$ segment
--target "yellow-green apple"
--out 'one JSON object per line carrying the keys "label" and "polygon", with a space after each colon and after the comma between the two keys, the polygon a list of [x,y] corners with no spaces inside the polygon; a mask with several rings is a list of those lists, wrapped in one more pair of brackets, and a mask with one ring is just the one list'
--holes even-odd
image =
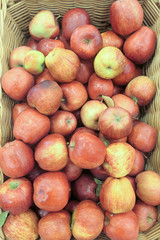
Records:
{"label": "yellow-green apple", "polygon": [[83,105],[80,112],[82,123],[83,123],[85,127],[95,130],[98,130],[98,121],[100,116],[107,108],[107,106],[102,102],[98,100],[89,100]]}
{"label": "yellow-green apple", "polygon": [[90,77],[94,71],[93,62],[92,60],[85,60],[81,59],[80,61],[80,65],[76,78],[76,80],[84,84],[86,84],[88,81]]}
{"label": "yellow-green apple", "polygon": [[25,102],[19,102],[21,103],[16,103],[12,109],[12,120],[13,126],[15,121],[15,120],[20,113],[26,109],[30,108],[30,106]]}
{"label": "yellow-green apple", "polygon": [[44,68],[42,73],[40,74],[35,76],[35,84],[39,83],[46,80],[55,81],[54,79],[47,68]]}
{"label": "yellow-green apple", "polygon": [[30,21],[29,26],[29,30],[31,37],[38,41],[44,38],[54,38],[58,36],[59,34],[60,28],[59,30],[59,25],[55,16],[51,11],[47,10],[44,10],[40,11],[36,14],[34,16],[32,20]]}
{"label": "yellow-green apple", "polygon": [[76,28],[87,24],[90,24],[90,17],[88,13],[85,9],[81,8],[73,8],[69,10],[64,14],[62,21],[62,31],[63,35],[66,40],[70,40],[71,35]]}
{"label": "yellow-green apple", "polygon": [[71,235],[70,222],[70,215],[67,211],[63,210],[60,210],[62,211],[49,213],[48,214],[40,219],[38,223],[38,232],[41,238],[41,239],[48,240],[54,239],[55,240],[69,240],[71,239]]}
{"label": "yellow-green apple", "polygon": [[8,142],[0,148],[0,167],[5,175],[11,178],[17,178],[22,177],[29,173],[33,168],[35,163],[33,156],[33,151],[30,146],[26,144],[22,141],[18,140],[15,139],[14,141]]}
{"label": "yellow-green apple", "polygon": [[26,178],[21,178],[13,179],[15,178],[10,178],[4,182],[0,187],[0,205],[4,212],[5,211],[9,211],[9,213],[13,215],[17,215],[28,210],[31,206],[32,202],[32,185],[30,181]]}
{"label": "yellow-green apple", "polygon": [[76,79],[77,74],[80,66],[80,61],[77,55],[71,50],[66,49],[57,47],[55,47],[45,58],[45,63],[49,71],[55,80],[62,83],[67,82],[71,82]]}
{"label": "yellow-green apple", "polygon": [[11,98],[17,101],[23,101],[26,97],[27,94],[29,90],[34,84],[34,77],[23,68],[21,67],[16,67],[14,68],[9,70],[2,76],[1,85],[5,93]]}
{"label": "yellow-green apple", "polygon": [[144,155],[141,153],[143,152],[141,152],[136,149],[135,148],[136,156],[135,161],[132,169],[129,173],[128,175],[131,176],[136,176],[136,175],[144,170],[145,162]]}
{"label": "yellow-green apple", "polygon": [[73,82],[65,83],[64,83],[60,85],[62,89],[63,93],[63,97],[61,101],[61,109],[65,110],[66,111],[70,111],[72,112],[81,108],[83,104],[87,101],[88,97],[88,94],[86,89],[84,85],[80,82],[76,81],[71,81]]}
{"label": "yellow-green apple", "polygon": [[82,168],[86,169],[90,169],[95,168],[101,165],[104,161],[106,148],[105,145],[101,139],[91,133],[85,132],[77,132],[72,135],[69,146],[69,156],[72,162],[76,165]]}
{"label": "yellow-green apple", "polygon": [[9,59],[9,67],[11,68],[20,67],[24,67],[24,58],[27,52],[31,51],[32,49],[31,47],[27,46],[22,46],[15,48],[11,53]]}
{"label": "yellow-green apple", "polygon": [[67,111],[59,110],[55,112],[55,114],[50,117],[51,125],[50,132],[53,133],[58,133],[64,136],[66,136],[70,134],[76,129],[77,125],[77,120],[73,113]]}
{"label": "yellow-green apple", "polygon": [[125,176],[130,182],[134,190],[134,191],[136,195],[136,187],[135,178],[128,175],[126,176]]}
{"label": "yellow-green apple", "polygon": [[65,173],[68,179],[68,181],[72,182],[73,181],[79,178],[82,173],[83,169],[74,164],[69,158],[68,161],[66,165],[63,170]]}
{"label": "yellow-green apple", "polygon": [[84,200],[79,203],[75,209],[72,216],[72,223],[71,225],[72,229],[72,233],[75,239],[76,238],[78,240],[92,240],[99,236],[103,228],[104,216],[104,214],[101,208],[94,202],[90,200]]}
{"label": "yellow-green apple", "polygon": [[114,102],[114,106],[120,107],[123,108],[128,111],[133,119],[138,117],[139,112],[139,108],[138,104],[135,104],[134,100],[124,94],[117,94],[113,96],[112,95],[112,99]]}
{"label": "yellow-green apple", "polygon": [[135,160],[136,155],[135,150],[131,145],[125,142],[115,142],[117,143],[112,143],[107,146],[106,149],[105,162],[104,160],[103,166],[108,175],[112,176],[110,177],[120,178],[126,176],[130,172],[133,167]]}
{"label": "yellow-green apple", "polygon": [[65,138],[62,135],[55,133],[45,136],[36,146],[35,151],[35,159],[38,163],[41,168],[47,171],[56,171],[60,170],[66,166],[68,159],[68,151]]}
{"label": "yellow-green apple", "polygon": [[34,39],[31,37],[27,40],[26,46],[30,47],[32,50],[37,50],[37,48],[38,42]]}
{"label": "yellow-green apple", "polygon": [[124,71],[126,63],[125,57],[121,51],[121,50],[115,47],[109,46],[101,49],[96,56],[94,60],[94,69],[96,74],[100,77],[106,79],[113,79]]}
{"label": "yellow-green apple", "polygon": [[61,40],[53,39],[44,39],[40,40],[37,46],[37,50],[43,53],[45,57],[49,54],[49,52],[53,50],[56,47],[65,48],[64,44]]}
{"label": "yellow-green apple", "polygon": [[94,57],[102,48],[103,43],[102,41],[102,37],[98,29],[94,25],[88,24],[76,28],[73,32],[70,39],[70,44],[71,48],[80,58],[85,59],[90,59]]}
{"label": "yellow-green apple", "polygon": [[140,28],[142,24],[144,15],[143,10],[143,9],[140,4],[137,0],[126,0],[120,1],[122,0],[117,0],[117,1],[112,3],[110,10],[110,18],[111,24],[113,31],[120,35],[125,36],[130,34],[133,32],[134,32]]}
{"label": "yellow-green apple", "polygon": [[25,54],[24,63],[24,68],[29,72],[34,75],[38,75],[38,74],[42,73],[45,65],[45,58],[43,54],[39,51],[35,50],[32,50],[30,51]]}
{"label": "yellow-green apple", "polygon": [[100,116],[98,121],[98,125],[100,132],[106,136],[108,138],[119,139],[127,136],[131,133],[133,124],[131,116],[129,112],[121,107],[109,107],[111,108],[107,108]]}
{"label": "yellow-green apple", "polygon": [[128,142],[134,147],[139,150],[143,152],[149,152],[153,150],[156,145],[157,137],[158,132],[156,128],[154,128],[150,125],[144,122],[139,121],[134,123],[132,130],[128,137]]}
{"label": "yellow-green apple", "polygon": [[102,95],[111,97],[113,94],[113,83],[110,79],[106,79],[100,78],[100,77],[95,74],[97,73],[93,73],[90,77],[89,79],[87,88],[88,92],[90,98],[93,99],[102,100]]}
{"label": "yellow-green apple", "polygon": [[105,215],[104,226],[103,231],[107,236],[108,237],[113,240],[136,240],[138,236],[139,232],[139,226],[138,219],[136,215],[133,211],[130,211],[126,213],[114,214],[107,211],[105,211]]}
{"label": "yellow-green apple", "polygon": [[144,106],[148,104],[153,98],[155,94],[156,90],[156,86],[154,81],[150,78],[146,76],[140,76],[135,78],[129,82],[125,89],[125,94],[130,97],[135,101],[135,104],[139,103],[137,104],[140,106]]}
{"label": "yellow-green apple", "polygon": [[18,215],[10,215],[8,216],[6,221],[3,226],[3,231],[5,235],[8,240],[27,240],[25,239],[36,240],[38,237],[38,218],[36,214],[33,210],[29,209],[29,210],[25,212]]}
{"label": "yellow-green apple", "polygon": [[55,113],[58,109],[60,107],[61,101],[63,94],[62,90],[58,83],[54,81],[46,80],[34,85],[28,92],[27,97],[27,102],[30,107],[34,107],[36,109],[41,113],[47,115],[51,115]]}
{"label": "yellow-green apple", "polygon": [[123,51],[126,57],[127,57],[131,60],[137,64],[143,64],[149,60],[152,56],[154,53],[156,47],[157,39],[156,33],[150,28],[146,26],[142,26],[140,29],[130,35],[125,41],[123,47]]}
{"label": "yellow-green apple", "polygon": [[123,43],[124,42],[123,38],[116,34],[113,30],[109,30],[109,31],[102,32],[101,34],[103,42],[103,47],[111,46],[116,47],[120,49],[122,49]]}
{"label": "yellow-green apple", "polygon": [[108,211],[112,213],[123,213],[128,212],[132,210],[135,204],[136,198],[136,196],[132,186],[129,180],[125,177],[118,179],[112,177],[108,177],[104,182],[100,191],[100,203],[103,208]]}
{"label": "yellow-green apple", "polygon": [[158,217],[158,213],[156,208],[155,206],[151,206],[145,203],[138,199],[133,209],[133,211],[136,215],[138,219],[139,225],[139,231],[142,232],[148,231],[150,229],[154,226],[156,222]]}
{"label": "yellow-green apple", "polygon": [[149,205],[155,206],[160,204],[160,175],[157,173],[153,171],[151,171],[147,170],[149,171],[144,171],[138,174],[135,179],[137,186],[137,188],[136,193],[139,198],[145,203]]}
{"label": "yellow-green apple", "polygon": [[33,195],[33,200],[36,206],[41,209],[48,211],[59,211],[63,209],[67,204],[69,199],[69,188],[70,188],[68,180],[66,174],[60,171],[55,171],[57,172],[47,172],[40,175],[36,178],[33,184],[33,190],[34,188]]}
{"label": "yellow-green apple", "polygon": [[135,74],[135,70],[136,68],[134,63],[126,57],[125,56],[126,61],[126,65],[124,71],[112,80],[114,84],[119,85],[126,85],[134,78]]}

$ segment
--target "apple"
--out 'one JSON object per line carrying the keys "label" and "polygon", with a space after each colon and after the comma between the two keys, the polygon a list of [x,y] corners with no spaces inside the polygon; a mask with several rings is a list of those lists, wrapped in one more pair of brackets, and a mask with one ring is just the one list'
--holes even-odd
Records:
{"label": "apple", "polygon": [[135,150],[130,144],[123,142],[115,142],[117,143],[112,143],[107,146],[106,149],[105,162],[104,160],[103,166],[108,175],[115,178],[120,178],[126,176],[132,170],[135,160],[136,155]]}
{"label": "apple", "polygon": [[73,182],[72,183],[72,187],[71,187],[73,195],[76,199],[80,201],[87,200],[91,200],[97,202],[98,202],[99,198],[96,194],[96,190],[97,186],[96,181],[95,183],[94,178],[91,174],[87,173],[83,173],[80,177]]}
{"label": "apple", "polygon": [[140,4],[137,0],[118,0],[114,2],[113,2],[110,8],[110,18],[111,24],[113,31],[120,35],[125,36],[130,34],[133,32],[134,32],[140,28],[142,24],[144,15],[143,10]]}
{"label": "apple", "polygon": [[135,68],[135,73],[134,78],[139,77],[137,76],[142,76],[143,74],[142,68],[138,65],[135,65],[136,69]]}
{"label": "apple", "polygon": [[77,128],[84,126],[83,125],[83,123],[82,123],[80,114],[81,108],[78,109],[72,112],[75,117],[76,117],[77,123]]}
{"label": "apple", "polygon": [[[61,31],[59,36],[58,39],[62,41],[65,47],[65,49],[67,49],[71,50],[70,45],[70,41],[65,38],[62,31]],[[62,20],[63,20],[63,19],[62,18]]]}
{"label": "apple", "polygon": [[66,166],[68,159],[68,151],[65,138],[62,135],[55,133],[51,134],[49,134],[42,139],[40,141],[36,146],[35,153],[35,159],[41,168],[47,171],[56,171],[60,170]]}
{"label": "apple", "polygon": [[126,61],[126,65],[124,71],[116,77],[113,79],[113,83],[117,85],[126,85],[134,78],[135,74],[135,72],[136,68],[134,63],[126,57],[125,56]]}
{"label": "apple", "polygon": [[76,81],[73,81],[69,83],[64,83],[60,85],[62,89],[63,93],[63,97],[61,103],[61,109],[65,110],[66,111],[70,111],[72,112],[77,110],[81,108],[83,104],[87,101],[88,97],[87,91],[84,85],[80,82]]}
{"label": "apple", "polygon": [[76,129],[77,125],[77,120],[73,113],[67,111],[59,110],[58,110],[50,117],[51,125],[50,132],[53,133],[58,133],[64,136],[66,136],[72,133]]}
{"label": "apple", "polygon": [[49,213],[51,212],[41,209],[37,208],[36,211],[37,209],[37,213],[40,218],[44,217],[45,216]]}
{"label": "apple", "polygon": [[71,48],[80,58],[85,59],[90,59],[94,57],[102,48],[102,43],[103,45],[102,38],[102,37],[99,31],[94,25],[88,24],[87,25],[81,26],[76,28],[73,32],[70,39],[70,44]]}
{"label": "apple", "polygon": [[18,117],[17,117],[13,127],[13,134],[16,139],[19,139],[26,143],[30,144],[34,144],[36,143],[42,138],[49,133],[50,127],[50,121],[48,117],[40,113],[36,110],[31,108],[29,108],[20,113]]}
{"label": "apple", "polygon": [[27,52],[31,51],[32,49],[31,47],[27,46],[20,46],[18,47],[13,49],[9,57],[9,66],[11,69],[17,67],[24,67],[24,58]]}
{"label": "apple", "polygon": [[35,76],[35,84],[37,84],[41,82],[46,80],[55,81],[54,79],[47,68],[44,68],[42,73],[38,75]]}
{"label": "apple", "polygon": [[56,172],[47,172],[42,174],[36,178],[33,184],[33,190],[34,188],[33,195],[33,200],[36,206],[41,209],[48,211],[54,211],[54,212],[62,210],[66,205],[68,203],[69,197],[69,183],[66,176],[63,172],[58,171]]}
{"label": "apple", "polygon": [[138,236],[139,232],[139,228],[138,219],[135,213],[132,211],[126,212],[128,213],[113,214],[107,211],[105,211],[105,218],[103,231],[107,236],[108,237],[113,240],[136,240]]}
{"label": "apple", "polygon": [[140,76],[133,79],[128,84],[125,89],[125,94],[130,97],[135,101],[135,104],[139,103],[137,104],[140,106],[144,106],[150,103],[154,96],[156,92],[156,86],[154,81],[150,78],[146,76]]}
{"label": "apple", "polygon": [[106,79],[113,79],[124,71],[126,63],[125,57],[121,51],[121,50],[115,47],[109,46],[101,49],[96,56],[94,60],[94,69],[96,74],[100,77]]}
{"label": "apple", "polygon": [[146,26],[142,26],[141,28],[129,36],[125,41],[123,47],[123,51],[126,57],[127,57],[131,60],[137,64],[143,64],[147,62],[152,56],[155,50],[157,41],[157,37],[155,32],[150,28]]}
{"label": "apple", "polygon": [[12,178],[10,178],[4,182],[0,187],[0,205],[4,212],[5,211],[9,211],[9,213],[13,215],[17,215],[28,210],[31,206],[32,202],[32,185],[30,181],[26,178],[20,178],[16,179]]}
{"label": "apple", "polygon": [[84,84],[86,84],[88,81],[90,77],[94,71],[93,63],[92,60],[86,60],[80,59],[80,65],[76,78],[76,80]]}
{"label": "apple", "polygon": [[148,124],[144,122],[139,121],[134,124],[131,132],[128,137],[128,142],[134,147],[139,150],[143,152],[149,152],[153,150],[156,144],[157,138],[157,133],[158,135],[157,129],[154,128]]}
{"label": "apple", "polygon": [[31,37],[27,40],[26,46],[30,47],[32,50],[37,50],[37,48],[38,42]]}
{"label": "apple", "polygon": [[108,138],[119,139],[127,136],[131,133],[133,124],[131,116],[128,111],[120,107],[109,107],[111,108],[107,108],[100,116],[98,122],[99,129],[102,134],[103,134]]}
{"label": "apple", "polygon": [[89,100],[82,106],[80,114],[81,116],[82,123],[83,123],[85,127],[95,130],[98,130],[98,121],[100,116],[107,108],[107,106],[102,102],[98,100]]}
{"label": "apple", "polygon": [[113,95],[112,96],[116,95],[117,94],[125,92],[124,91],[123,86],[121,86],[113,84]]}
{"label": "apple", "polygon": [[135,179],[137,186],[137,188],[136,193],[139,198],[145,203],[152,206],[156,206],[160,204],[160,187],[159,189],[160,183],[160,175],[157,173],[153,171],[146,170],[138,174]]}
{"label": "apple", "polygon": [[25,54],[24,61],[24,66],[25,70],[26,70],[32,74],[34,75],[38,75],[38,74],[42,73],[45,65],[44,63],[45,59],[44,54],[37,50],[32,50],[30,51]]}
{"label": "apple", "polygon": [[104,216],[104,214],[101,208],[94,202],[90,200],[84,200],[79,203],[75,209],[73,214],[72,217],[72,225],[71,223],[73,237],[78,240],[82,239],[89,240],[94,239],[99,236],[103,228]]}
{"label": "apple", "polygon": [[68,181],[72,182],[73,181],[77,179],[81,176],[83,169],[74,164],[69,158],[68,161],[66,165],[63,170],[66,175],[68,179]]}
{"label": "apple", "polygon": [[0,167],[5,175],[11,178],[17,178],[22,177],[29,173],[33,168],[35,164],[35,162],[33,156],[33,152],[31,148],[26,144],[23,142],[19,140],[14,140],[10,142],[7,142],[4,146],[0,148]]}
{"label": "apple", "polygon": [[25,176],[33,183],[36,178],[37,177],[43,173],[47,172],[46,171],[40,168],[37,162],[35,162],[35,164],[34,168]]}
{"label": "apple", "polygon": [[103,165],[98,166],[100,167],[93,168],[89,170],[94,177],[97,178],[101,180],[107,180],[105,179],[109,176],[108,175],[103,167]]}
{"label": "apple", "polygon": [[106,136],[100,132],[99,133],[98,135],[99,137],[105,144],[107,146],[112,143],[119,142],[127,142],[127,137],[125,137],[118,139],[106,138]]}
{"label": "apple", "polygon": [[136,196],[132,186],[129,180],[125,177],[124,177],[117,179],[112,177],[108,177],[104,182],[100,191],[100,203],[104,210],[106,210],[112,213],[123,213],[128,212],[132,210],[135,204]]}
{"label": "apple", "polygon": [[2,76],[1,85],[5,93],[11,98],[18,101],[23,101],[25,98],[29,90],[34,84],[34,80],[33,76],[24,69],[21,67],[16,67],[9,70]]}
{"label": "apple", "polygon": [[74,133],[79,132],[88,132],[96,136],[97,136],[97,133],[93,130],[89,128],[85,127],[80,127],[76,128],[76,130],[74,132]]}
{"label": "apple", "polygon": [[20,113],[25,110],[31,107],[25,102],[20,102],[22,103],[16,103],[12,109],[12,118],[13,126],[15,121],[15,120]]}
{"label": "apple", "polygon": [[77,74],[80,66],[80,61],[77,55],[71,50],[55,47],[45,58],[45,63],[49,71],[55,80],[62,83],[67,82],[71,82],[76,79]]}
{"label": "apple", "polygon": [[74,30],[78,27],[88,24],[90,24],[90,17],[88,13],[85,9],[81,8],[73,8],[69,10],[64,14],[64,15],[62,19],[62,31],[63,35],[66,40],[70,40],[70,38]]}
{"label": "apple", "polygon": [[29,30],[31,37],[38,41],[44,38],[54,38],[58,36],[60,31],[58,22],[57,21],[54,14],[51,11],[47,10],[43,10],[41,11],[40,11],[36,14],[34,16],[32,20],[30,21],[29,26]]}
{"label": "apple", "polygon": [[85,132],[77,132],[72,135],[69,146],[69,156],[72,162],[76,165],[82,168],[86,169],[90,169],[95,168],[101,165],[104,161],[106,148],[105,145],[102,140],[95,136],[91,133]]}
{"label": "apple", "polygon": [[136,187],[135,178],[128,175],[126,176],[125,176],[130,182],[133,188],[135,193],[136,193]]}
{"label": "apple", "polygon": [[46,80],[36,84],[28,91],[27,98],[28,105],[31,107],[33,107],[41,113],[47,115],[52,115],[58,110],[60,106],[63,93],[61,88],[57,82],[48,80]]}
{"label": "apple", "polygon": [[101,34],[103,42],[103,47],[112,46],[117,48],[122,49],[123,43],[124,42],[123,38],[116,34],[113,30],[108,30],[110,31],[106,31],[102,33]]}
{"label": "apple", "polygon": [[127,96],[123,94],[117,94],[113,96],[112,95],[112,99],[114,102],[114,106],[123,108],[128,111],[133,119],[138,117],[139,113],[139,108],[138,104],[135,104],[134,100]]}
{"label": "apple", "polygon": [[156,207],[148,205],[143,202],[139,200],[138,199],[133,209],[133,211],[136,215],[138,219],[139,223],[139,231],[143,232],[147,231],[152,228],[155,224],[157,220],[158,216],[158,215]]}
{"label": "apple", "polygon": [[25,212],[15,216],[10,214],[7,218],[7,219],[2,228],[5,236],[8,240],[18,240],[27,239],[34,240],[38,238],[38,218],[36,214],[33,210],[30,209]]}
{"label": "apple", "polygon": [[77,200],[70,200],[66,206],[65,206],[64,210],[65,210],[72,214],[79,203],[79,201]]}
{"label": "apple", "polygon": [[113,93],[113,83],[110,79],[106,79],[100,78],[100,77],[95,74],[97,73],[93,73],[90,77],[88,83],[88,88],[87,86],[88,93],[90,98],[93,99],[102,100],[102,96],[104,96],[102,95],[112,97]]}
{"label": "apple", "polygon": [[40,40],[37,46],[37,50],[43,53],[45,57],[49,54],[49,52],[53,50],[56,47],[65,48],[64,44],[61,40],[53,39],[44,39]]}
{"label": "apple", "polygon": [[46,240],[50,240],[54,238],[54,240],[70,240],[71,238],[70,221],[70,215],[67,211],[63,210],[62,210],[58,212],[49,213],[45,216],[40,219],[38,223],[38,232],[41,238],[42,239]]}
{"label": "apple", "polygon": [[135,148],[136,156],[135,161],[132,169],[129,173],[128,175],[131,176],[135,176],[139,173],[143,171],[145,166],[145,161],[144,156],[141,152],[136,149]]}

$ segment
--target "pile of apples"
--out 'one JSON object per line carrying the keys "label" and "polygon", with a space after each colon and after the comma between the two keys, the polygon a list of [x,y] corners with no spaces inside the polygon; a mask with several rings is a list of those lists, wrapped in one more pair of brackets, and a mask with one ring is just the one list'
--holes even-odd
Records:
{"label": "pile of apples", "polygon": [[9,97],[16,101],[12,112],[13,130],[14,140],[5,144],[0,150],[0,167],[8,179],[0,186],[0,206],[3,210],[1,217],[1,225],[7,240],[36,240],[39,236],[43,240],[69,240],[72,236],[78,240],[92,240],[99,236],[102,231],[112,240],[136,240],[139,233],[149,230],[157,221],[157,207],[160,203],[160,176],[157,172],[144,170],[147,153],[151,152],[155,148],[158,130],[140,120],[140,108],[149,104],[157,91],[153,80],[142,74],[142,65],[148,61],[154,54],[157,39],[155,32],[148,27],[142,26],[143,18],[143,9],[137,0],[118,0],[112,3],[110,10],[111,30],[102,33],[91,23],[89,15],[86,10],[79,8],[70,9],[63,16],[61,27],[54,14],[48,10],[40,11],[34,16],[29,25],[30,38],[25,46],[16,47],[11,53],[9,59],[9,70],[2,76],[2,88]]}

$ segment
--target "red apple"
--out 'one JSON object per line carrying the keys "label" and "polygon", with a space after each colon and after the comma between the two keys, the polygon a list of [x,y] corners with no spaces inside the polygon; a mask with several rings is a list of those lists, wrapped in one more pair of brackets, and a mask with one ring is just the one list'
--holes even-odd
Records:
{"label": "red apple", "polygon": [[62,41],[65,47],[65,49],[67,49],[71,50],[70,45],[70,41],[65,38],[62,32],[61,31],[59,36],[58,39]]}
{"label": "red apple", "polygon": [[65,83],[61,84],[61,86],[63,93],[63,98],[60,105],[62,109],[66,111],[70,111],[72,112],[81,108],[83,104],[87,101],[88,97],[87,91],[84,85],[81,83],[77,81],[73,81],[69,83]]}
{"label": "red apple", "polygon": [[79,127],[83,126],[83,122],[82,124],[80,113],[81,109],[82,108],[78,109],[72,112],[76,118],[77,122],[77,127]]}
{"label": "red apple", "polygon": [[150,28],[146,26],[142,26],[141,28],[129,36],[125,41],[123,47],[123,51],[126,57],[127,57],[131,60],[137,64],[143,64],[149,60],[153,54],[155,50],[156,46],[157,38],[156,33]]}
{"label": "red apple", "polygon": [[22,46],[15,48],[11,53],[9,59],[9,67],[11,68],[20,67],[24,67],[24,58],[27,52],[31,51],[32,49],[31,47],[27,46]]}
{"label": "red apple", "polygon": [[36,178],[37,177],[43,173],[45,173],[45,170],[41,169],[37,163],[36,161],[34,168],[25,176],[33,183]]}
{"label": "red apple", "polygon": [[103,47],[111,46],[116,47],[120,49],[122,49],[123,44],[124,40],[112,30],[111,30],[101,33],[102,38],[103,42]]}
{"label": "red apple", "polygon": [[96,168],[90,169],[91,174],[96,178],[97,178],[101,180],[107,180],[105,179],[109,176],[108,175],[105,170],[104,171],[103,165],[100,165],[100,166]]}
{"label": "red apple", "polygon": [[102,37],[99,31],[94,25],[89,24],[87,25],[81,26],[76,28],[73,32],[70,39],[70,44],[71,48],[80,58],[85,59],[90,59],[92,58],[101,50],[103,42],[102,41]]}
{"label": "red apple", "polygon": [[140,28],[142,24],[144,15],[143,10],[140,4],[137,0],[118,0],[114,2],[113,2],[110,9],[110,15],[111,25],[113,29],[114,32],[123,36],[131,34],[133,32],[134,32]]}
{"label": "red apple", "polygon": [[15,178],[22,177],[29,173],[33,168],[35,163],[33,156],[33,152],[31,148],[26,144],[23,142],[19,140],[14,140],[10,142],[7,142],[4,146],[0,148],[0,166],[2,170],[5,175],[11,178]]}
{"label": "red apple", "polygon": [[65,210],[71,213],[72,214],[79,203],[79,201],[77,200],[70,200],[66,206],[65,206],[64,210]]}
{"label": "red apple", "polygon": [[64,44],[61,40],[53,39],[43,39],[41,40],[40,40],[37,46],[37,50],[43,53],[45,57],[46,56],[47,56],[51,50],[52,51],[55,47],[65,48]]}
{"label": "red apple", "polygon": [[139,228],[138,219],[136,215],[133,211],[130,211],[126,213],[117,214],[113,214],[107,211],[105,211],[105,218],[103,231],[107,236],[108,237],[113,240],[136,240],[138,236],[139,232]]}
{"label": "red apple", "polygon": [[136,65],[135,64],[136,70],[135,68],[135,73],[134,78],[139,77],[137,76],[142,76],[143,74],[142,68]]}
{"label": "red apple", "polygon": [[134,164],[132,169],[129,174],[131,176],[136,176],[136,175],[144,170],[145,162],[144,156],[141,152],[136,149],[135,150],[136,152],[136,156]]}
{"label": "red apple", "polygon": [[28,210],[31,206],[32,202],[32,185],[30,181],[28,179],[24,178],[20,178],[16,179],[12,178],[10,178],[4,182],[0,187],[0,205],[4,212],[5,211],[9,211],[9,213],[13,215],[17,215]]}
{"label": "red apple", "polygon": [[97,73],[93,73],[90,77],[88,83],[88,89],[87,87],[89,96],[92,99],[102,100],[102,95],[111,97],[113,94],[113,83],[110,79],[106,79],[100,78],[100,77],[95,74]]}
{"label": "red apple", "polygon": [[77,125],[77,120],[73,113],[67,111],[58,110],[55,114],[50,117],[51,125],[50,132],[53,133],[58,133],[64,136],[66,136],[70,134],[76,129]]}
{"label": "red apple", "polygon": [[80,65],[76,78],[76,80],[84,84],[86,84],[88,81],[90,77],[94,71],[92,60],[85,60],[81,59],[80,61]]}
{"label": "red apple", "polygon": [[54,79],[47,68],[44,68],[42,73],[36,76],[35,77],[35,84],[37,84],[41,82],[46,80],[55,81]]}
{"label": "red apple", "polygon": [[106,148],[105,145],[102,140],[90,133],[86,132],[78,132],[74,134],[73,133],[69,146],[69,156],[72,162],[76,165],[82,168],[86,169],[90,169],[95,168],[103,164],[105,156],[105,152]]}
{"label": "red apple", "polygon": [[133,211],[136,215],[138,219],[139,223],[139,230],[142,232],[148,231],[150,229],[154,226],[157,220],[158,215],[156,207],[148,205],[143,202],[139,200],[138,199],[133,209]]}
{"label": "red apple", "polygon": [[37,212],[39,217],[41,218],[45,216],[49,213],[51,212],[41,209],[37,208]]}
{"label": "red apple", "polygon": [[89,128],[85,127],[78,127],[80,128],[76,128],[76,131],[75,129],[74,133],[79,132],[88,132],[96,136],[97,136],[97,133],[93,130]]}
{"label": "red apple", "polygon": [[26,46],[30,47],[32,50],[37,50],[37,48],[38,42],[31,37],[27,40]]}
{"label": "red apple", "polygon": [[63,170],[65,173],[68,179],[68,181],[72,182],[73,181],[77,179],[81,176],[83,169],[74,164],[69,158],[68,161],[64,169]]}
{"label": "red apple", "polygon": [[26,109],[30,108],[30,106],[25,102],[21,102],[23,103],[16,103],[13,108],[12,111],[12,118],[13,126],[15,121],[15,120],[20,113]]}
{"label": "red apple", "polygon": [[99,137],[105,144],[107,146],[112,143],[121,142],[127,142],[127,137],[125,137],[118,139],[107,138],[105,135],[100,132],[99,133],[98,135]]}
{"label": "red apple", "polygon": [[113,84],[113,95],[112,96],[116,95],[117,94],[125,92],[124,91],[123,86],[120,86]]}
{"label": "red apple", "polygon": [[88,13],[85,9],[79,8],[73,8],[69,10],[64,14],[62,21],[62,32],[65,39],[68,40],[70,39],[71,35],[76,28],[87,24],[90,24],[90,18]]}

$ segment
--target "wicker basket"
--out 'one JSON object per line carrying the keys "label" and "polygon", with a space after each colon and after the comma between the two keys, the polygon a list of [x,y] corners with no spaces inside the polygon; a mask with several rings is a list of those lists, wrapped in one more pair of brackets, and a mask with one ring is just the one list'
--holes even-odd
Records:
{"label": "wicker basket", "polygon": [[[42,0],[16,0],[14,1],[0,0],[0,78],[8,69],[8,61],[11,51],[15,48],[25,43],[29,34],[28,29],[28,25],[33,16],[39,11],[43,9],[49,9],[57,16],[63,17],[64,13],[71,8],[78,7],[85,8],[89,14],[93,25],[95,25],[102,32],[110,28],[110,21],[109,10],[113,0],[102,0],[98,1],[94,0]],[[160,93],[160,11],[159,9],[153,0],[141,0],[140,2],[144,11],[144,24],[152,28],[156,32],[158,39],[156,51],[153,57],[143,68],[144,73],[152,79],[156,83],[157,91],[154,99],[150,105],[143,110],[143,120],[159,130],[160,126],[159,118],[160,114],[160,106],[159,102],[160,98],[159,91]],[[14,104],[14,103],[0,88],[0,145],[3,146],[7,141],[11,141],[13,139],[11,117],[11,110]],[[147,160],[146,169],[154,170],[160,174],[160,136],[158,133],[158,138],[156,148],[150,155]],[[138,239],[144,239],[153,240],[160,239],[160,223],[157,222],[155,226],[152,229],[145,233],[140,233]],[[101,240],[108,239],[103,233],[97,239]],[[0,170],[0,185],[3,181],[3,175]],[[0,229],[0,239],[5,239],[5,237]],[[159,222],[160,220],[160,212],[159,214]]]}

